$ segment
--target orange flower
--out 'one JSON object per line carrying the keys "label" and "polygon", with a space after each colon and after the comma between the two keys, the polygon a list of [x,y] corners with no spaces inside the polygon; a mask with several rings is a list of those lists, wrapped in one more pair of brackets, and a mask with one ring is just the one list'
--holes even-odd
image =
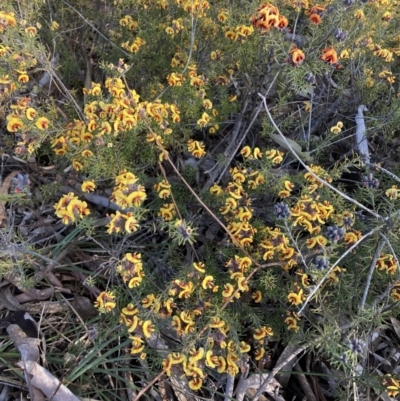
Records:
{"label": "orange flower", "polygon": [[328,47],[330,48],[326,48],[323,50],[323,54],[321,58],[324,61],[333,65],[337,64],[338,58],[339,58],[334,48],[332,47]]}
{"label": "orange flower", "polygon": [[291,56],[291,60],[294,66],[297,66],[301,64],[305,58],[305,55],[303,51],[299,49],[295,46],[293,46],[290,51]]}
{"label": "orange flower", "polygon": [[288,19],[285,16],[281,15],[279,15],[279,20],[278,25],[277,27],[281,29],[287,27],[289,22],[288,23]]}
{"label": "orange flower", "polygon": [[320,24],[322,19],[321,19],[320,15],[316,14],[311,14],[309,18],[311,22],[315,23],[316,24]]}

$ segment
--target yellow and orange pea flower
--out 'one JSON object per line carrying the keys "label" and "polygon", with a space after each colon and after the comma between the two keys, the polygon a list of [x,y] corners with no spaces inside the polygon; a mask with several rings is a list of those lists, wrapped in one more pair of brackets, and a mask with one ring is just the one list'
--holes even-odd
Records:
{"label": "yellow and orange pea flower", "polygon": [[171,221],[175,215],[176,213],[175,205],[172,203],[168,204],[164,204],[163,207],[161,207],[158,213],[159,216],[165,221]]}
{"label": "yellow and orange pea flower", "polygon": [[245,146],[240,152],[240,153],[244,158],[248,158],[248,157],[252,156],[252,151],[250,147],[251,146]]}
{"label": "yellow and orange pea flower", "polygon": [[7,130],[12,133],[17,132],[22,128],[24,127],[23,121],[16,117],[12,117],[8,120],[7,125]]}
{"label": "yellow and orange pea flower", "polygon": [[221,186],[220,186],[215,183],[214,184],[214,185],[210,187],[210,193],[214,195],[219,196],[223,194],[223,190],[222,190]]}
{"label": "yellow and orange pea flower", "polygon": [[205,266],[203,262],[194,262],[193,265],[194,268],[201,273],[205,273]]}
{"label": "yellow and orange pea flower", "polygon": [[299,331],[300,327],[298,326],[298,322],[294,317],[290,316],[288,316],[284,321],[287,325],[289,330],[295,331],[296,333]]}
{"label": "yellow and orange pea flower", "polygon": [[28,120],[32,121],[35,117],[36,115],[36,111],[35,109],[30,107],[31,108],[26,109],[25,113]]}
{"label": "yellow and orange pea flower", "polygon": [[290,48],[290,60],[295,67],[296,67],[301,64],[304,60],[305,59],[305,55],[303,51],[299,49],[295,46],[292,46],[291,50]]}
{"label": "yellow and orange pea flower", "polygon": [[116,305],[114,292],[110,291],[106,292],[107,291],[104,291],[100,293],[95,302],[94,305],[101,313],[105,313],[109,312],[113,309],[114,309]]}
{"label": "yellow and orange pea flower", "polygon": [[289,301],[293,305],[297,305],[295,306],[302,304],[305,298],[306,298],[304,294],[303,293],[303,289],[300,289],[298,293],[294,292],[289,293],[288,297],[287,297]]}
{"label": "yellow and orange pea flower", "polygon": [[395,397],[399,394],[400,390],[400,382],[390,375],[387,375],[383,378],[382,383],[384,387],[385,387],[389,397]]}
{"label": "yellow and orange pea flower", "polygon": [[45,117],[39,117],[35,123],[35,125],[38,129],[43,130],[47,129],[49,126],[49,120]]}
{"label": "yellow and orange pea flower", "polygon": [[328,241],[326,238],[321,235],[317,235],[319,236],[312,237],[307,239],[306,241],[306,245],[308,249],[311,249],[317,246],[318,247],[325,247]]}
{"label": "yellow and orange pea flower", "polygon": [[326,62],[332,65],[337,65],[339,57],[338,56],[336,50],[332,47],[327,48],[323,49],[321,59]]}
{"label": "yellow and orange pea flower", "polygon": [[400,195],[400,191],[396,185],[393,185],[392,187],[388,189],[385,193],[387,197],[391,200],[396,200],[398,199]]}
{"label": "yellow and orange pea flower", "polygon": [[84,192],[91,192],[95,190],[96,186],[96,184],[92,181],[84,181],[81,186],[81,190]]}
{"label": "yellow and orange pea flower", "polygon": [[37,28],[32,26],[25,28],[25,32],[27,35],[32,37],[36,35],[37,31]]}
{"label": "yellow and orange pea flower", "polygon": [[264,338],[268,336],[273,336],[273,332],[271,328],[266,326],[263,326],[262,328],[256,329],[253,335],[254,339],[261,343],[262,343]]}
{"label": "yellow and orange pea flower", "polygon": [[135,336],[129,338],[132,340],[132,345],[131,354],[139,354],[143,351],[144,347],[144,342],[142,338]]}
{"label": "yellow and orange pea flower", "polygon": [[203,157],[206,153],[205,149],[205,145],[202,142],[196,141],[192,140],[189,140],[187,145],[188,149],[188,150],[194,157],[199,158]]}

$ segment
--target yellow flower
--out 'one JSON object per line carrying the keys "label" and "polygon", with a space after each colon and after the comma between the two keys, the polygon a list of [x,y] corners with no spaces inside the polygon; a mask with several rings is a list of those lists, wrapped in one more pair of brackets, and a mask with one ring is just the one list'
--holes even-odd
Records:
{"label": "yellow flower", "polygon": [[262,295],[261,291],[258,290],[252,294],[252,297],[255,303],[260,303],[262,300]]}
{"label": "yellow flower", "polygon": [[7,130],[10,132],[17,132],[23,127],[23,123],[19,118],[13,117],[9,119],[7,125]]}
{"label": "yellow flower", "polygon": [[222,373],[226,372],[226,366],[227,366],[225,358],[222,356],[218,356],[218,362],[216,364],[218,368],[217,369],[218,373]]}
{"label": "yellow flower", "polygon": [[125,220],[124,228],[127,233],[131,233],[137,231],[139,227],[138,221],[132,213],[128,212],[126,215],[126,222]]}
{"label": "yellow flower", "polygon": [[129,338],[132,340],[132,345],[131,354],[139,354],[143,352],[144,346],[143,340],[139,337],[134,336]]}
{"label": "yellow flower", "polygon": [[195,288],[192,282],[190,280],[189,282],[181,286],[182,290],[178,295],[178,298],[182,299],[180,298],[188,299],[193,292]]}
{"label": "yellow flower", "polygon": [[260,342],[267,336],[272,336],[273,334],[272,328],[264,326],[260,328],[255,330],[253,336],[256,340]]}
{"label": "yellow flower", "polygon": [[172,364],[170,359],[170,355],[169,354],[168,358],[163,360],[162,363],[163,370],[169,378],[170,375],[171,376],[172,371],[171,373]]}
{"label": "yellow flower", "polygon": [[53,31],[57,30],[59,27],[59,23],[55,21],[53,21],[50,27],[50,30]]}
{"label": "yellow flower", "polygon": [[289,330],[294,330],[292,331],[298,332],[300,328],[298,325],[297,320],[293,317],[289,316],[284,320],[287,325]]}
{"label": "yellow flower", "polygon": [[36,114],[36,110],[33,108],[28,108],[26,111],[26,116],[28,119],[29,120],[33,120],[35,118]]}
{"label": "yellow flower", "polygon": [[173,353],[168,355],[168,359],[169,359],[172,365],[177,364],[185,363],[187,359],[187,357],[181,353],[179,352],[175,352]]}
{"label": "yellow flower", "polygon": [[27,35],[32,37],[36,35],[37,31],[37,28],[32,26],[25,28],[25,33],[27,33]]}
{"label": "yellow flower", "polygon": [[205,127],[209,122],[210,121],[210,117],[205,111],[204,113],[203,111],[202,116],[198,121],[197,119],[197,124],[201,127]]}
{"label": "yellow flower", "polygon": [[201,360],[204,356],[205,352],[203,347],[200,347],[198,350],[194,349],[190,350],[189,353],[191,355],[189,358],[189,363],[193,364],[196,362]]}
{"label": "yellow flower", "polygon": [[234,286],[232,284],[228,283],[224,285],[224,292],[223,290],[222,295],[224,298],[228,298],[233,294],[234,290]]}
{"label": "yellow flower", "polygon": [[341,59],[349,59],[350,55],[350,51],[349,49],[345,49],[341,51],[340,56]]}
{"label": "yellow flower", "polygon": [[160,215],[164,221],[171,221],[176,213],[175,207],[176,206],[172,203],[168,204],[164,204],[163,207],[161,207],[158,213],[159,217]]}
{"label": "yellow flower", "polygon": [[26,74],[22,74],[18,76],[18,82],[25,83],[29,81],[29,76],[25,73]]}
{"label": "yellow flower", "polygon": [[83,164],[78,161],[79,160],[73,159],[72,164],[73,168],[77,171],[81,171],[83,168]]}
{"label": "yellow flower", "polygon": [[335,135],[340,133],[342,130],[337,124],[336,126],[332,126],[330,130],[334,135],[335,133]]}
{"label": "yellow flower", "polygon": [[303,102],[304,106],[304,110],[307,112],[310,112],[312,107],[311,104],[311,102],[309,101],[305,101]]}
{"label": "yellow flower", "polygon": [[92,181],[84,181],[81,186],[81,190],[84,192],[90,192],[95,190],[96,186],[94,182]]}
{"label": "yellow flower", "polygon": [[355,11],[354,16],[357,19],[361,20],[365,18],[365,17],[364,13],[362,9],[359,9]]}
{"label": "yellow flower", "polygon": [[210,192],[211,194],[219,196],[223,194],[223,190],[222,189],[219,185],[215,184],[211,187],[210,188]]}
{"label": "yellow flower", "polygon": [[360,232],[356,230],[352,230],[354,231],[349,231],[345,233],[344,240],[345,244],[347,244],[347,245],[356,243],[361,237],[362,236],[361,232]]}
{"label": "yellow flower", "polygon": [[264,348],[260,348],[256,350],[255,351],[255,360],[260,360],[264,357],[265,353],[265,349]]}
{"label": "yellow flower", "polygon": [[199,390],[202,386],[203,383],[201,378],[200,377],[196,377],[192,379],[188,382],[190,389],[194,390],[195,391]]}
{"label": "yellow flower", "polygon": [[35,125],[38,129],[43,130],[47,129],[49,126],[49,120],[45,117],[41,117],[36,121]]}
{"label": "yellow flower", "polygon": [[244,292],[249,290],[249,286],[247,285],[247,281],[246,277],[241,276],[243,277],[237,277],[237,284],[240,291]]}
{"label": "yellow flower", "polygon": [[205,145],[201,142],[197,141],[195,141],[191,139],[191,140],[188,141],[188,150],[194,157],[199,158],[203,157],[206,153],[204,149],[205,149]]}
{"label": "yellow flower", "polygon": [[152,306],[154,304],[155,300],[155,295],[153,294],[149,294],[144,298],[142,300],[142,304],[144,308],[148,308]]}
{"label": "yellow flower", "polygon": [[399,394],[400,390],[400,385],[399,381],[395,379],[390,375],[386,375],[383,379],[382,383],[383,383],[384,388],[385,387],[389,397],[395,397]]}
{"label": "yellow flower", "polygon": [[262,158],[263,155],[262,154],[259,148],[257,147],[255,148],[254,148],[253,152],[253,156],[255,159],[259,159]]}
{"label": "yellow flower", "polygon": [[300,289],[299,293],[297,293],[293,292],[289,293],[288,297],[287,297],[289,301],[292,305],[296,305],[296,306],[301,304],[305,298],[305,296],[302,289]]}
{"label": "yellow flower", "polygon": [[245,342],[243,341],[241,341],[239,350],[240,350],[241,353],[245,353],[250,351],[251,350],[251,346]]}
{"label": "yellow flower", "polygon": [[321,235],[319,235],[315,237],[312,237],[306,240],[306,245],[308,249],[311,249],[318,245],[318,246],[323,247],[328,243],[327,239]]}
{"label": "yellow flower", "polygon": [[134,305],[130,303],[125,307],[122,310],[122,312],[124,315],[131,316],[135,315],[139,313],[139,311]]}
{"label": "yellow flower", "polygon": [[250,157],[252,154],[252,152],[250,146],[246,146],[240,151],[242,152],[240,152],[243,157],[246,158]]}
{"label": "yellow flower", "polygon": [[84,157],[91,157],[93,156],[93,152],[91,150],[87,149],[83,151],[82,150],[81,155]]}
{"label": "yellow flower", "polygon": [[127,319],[126,323],[125,323],[127,327],[129,333],[131,333],[137,328],[140,321],[138,317],[139,316],[134,316],[130,319]]}
{"label": "yellow flower", "polygon": [[154,189],[158,192],[160,198],[163,199],[170,196],[171,194],[171,185],[165,180],[163,180],[157,184],[154,185]]}
{"label": "yellow flower", "polygon": [[225,326],[225,321],[224,321],[218,317],[214,317],[211,319],[211,323],[209,325],[210,328],[217,328],[219,329]]}
{"label": "yellow flower", "polygon": [[143,334],[145,337],[146,338],[150,338],[151,335],[155,330],[154,326],[150,320],[146,320],[143,324],[142,326]]}
{"label": "yellow flower", "polygon": [[391,200],[396,200],[398,199],[400,194],[400,190],[398,189],[396,185],[393,185],[392,187],[388,189],[385,193],[387,197]]}
{"label": "yellow flower", "polygon": [[95,307],[99,309],[100,313],[105,313],[109,312],[113,309],[114,309],[116,305],[114,293],[110,291],[106,292],[107,291],[102,291],[97,298],[95,303],[94,304]]}
{"label": "yellow flower", "polygon": [[208,99],[204,99],[203,102],[203,107],[206,109],[212,109],[212,102]]}
{"label": "yellow flower", "polygon": [[170,86],[181,86],[185,79],[182,75],[183,74],[176,73],[172,73],[167,76],[167,79]]}

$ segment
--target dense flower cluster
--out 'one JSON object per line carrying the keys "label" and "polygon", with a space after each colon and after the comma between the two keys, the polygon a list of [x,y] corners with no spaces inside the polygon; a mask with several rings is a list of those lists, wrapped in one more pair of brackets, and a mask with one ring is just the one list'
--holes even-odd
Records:
{"label": "dense flower cluster", "polygon": [[144,276],[143,265],[141,259],[141,254],[135,253],[136,254],[128,253],[122,258],[120,266],[119,264],[116,269],[121,276],[123,280],[128,286],[130,288],[136,287],[140,285]]}
{"label": "dense flower cluster", "polygon": [[[74,113],[50,103],[42,108],[36,94],[41,89],[36,75],[46,64],[34,69],[37,63],[34,54],[46,59],[36,46],[41,26],[18,17],[21,13],[0,9],[0,31],[4,36],[0,45],[0,101],[4,108],[5,127],[16,141],[16,152],[20,157],[33,155],[44,142],[53,151],[56,160],[70,162],[85,193],[101,190],[110,193],[105,183],[116,180],[110,198],[114,212],[108,216],[107,234],[128,234],[133,241],[145,214],[151,216],[145,223],[158,234],[168,236],[168,253],[180,256],[183,243],[198,262],[177,261],[173,278],[167,278],[164,291],[156,290],[149,275],[145,275],[146,253],[124,253],[116,268],[120,284],[135,300],[122,309],[120,319],[132,341],[131,353],[145,359],[148,341],[162,325],[168,325],[182,344],[182,348],[163,356],[162,366],[167,376],[186,377],[192,390],[200,390],[211,371],[234,376],[245,369],[245,360],[251,358],[261,364],[266,359],[271,338],[285,329],[296,333],[303,327],[299,310],[310,298],[322,310],[329,310],[331,288],[355,272],[350,262],[359,248],[348,250],[362,238],[367,221],[355,218],[357,208],[326,185],[336,181],[334,170],[346,171],[346,164],[325,170],[319,164],[315,135],[307,139],[307,153],[303,153],[291,133],[287,137],[309,164],[306,173],[293,169],[291,158],[282,152],[288,145],[276,140],[281,148],[265,150],[247,145],[229,160],[229,179],[222,178],[210,188],[210,215],[219,219],[220,232],[202,234],[195,226],[199,208],[185,203],[188,190],[179,179],[181,155],[206,159],[192,164],[203,167],[219,153],[216,141],[230,141],[232,122],[247,97],[247,86],[259,81],[260,72],[268,64],[268,77],[279,72],[270,87],[276,94],[268,104],[283,130],[298,132],[299,121],[305,116],[313,124],[326,104],[352,96],[357,87],[362,88],[362,98],[378,108],[385,103],[384,115],[395,115],[389,102],[379,102],[393,92],[397,77],[400,38],[396,32],[396,4],[391,0],[368,2],[357,7],[349,0],[342,4],[311,4],[306,0],[291,0],[282,4],[247,2],[239,14],[236,2],[197,0],[136,1],[134,18],[119,0],[114,3],[116,19],[107,33],[116,50],[129,58],[102,64],[106,82],[89,82],[83,90],[84,99],[77,97]],[[61,198],[54,207],[56,216],[67,226],[90,214],[89,206],[71,192]],[[329,141],[346,139],[344,134],[353,129],[352,110],[347,103],[339,106],[346,126],[335,118],[325,120],[319,139]],[[378,179],[367,168],[362,179],[362,194],[386,194],[382,211],[400,197],[397,185],[380,192]],[[120,301],[120,292],[102,291],[94,304],[103,313],[112,312]],[[399,270],[395,255],[381,253],[376,261],[376,269],[392,275]],[[230,314],[242,309],[256,310],[254,321],[230,322]],[[393,396],[400,388],[395,378],[385,378],[383,384]],[[52,20],[43,36],[56,34],[67,27]],[[273,129],[265,119],[259,136],[261,144]],[[350,340],[348,353],[358,354],[363,346],[359,340]],[[395,283],[390,294],[395,301],[400,301],[400,285]],[[264,311],[266,304],[278,313],[274,321]],[[341,268],[334,263],[349,250]],[[205,240],[199,253],[195,241],[198,237]],[[147,176],[151,170],[152,177],[141,180],[131,170]],[[326,93],[323,108],[318,102],[320,92]],[[66,90],[74,104],[75,88]],[[283,278],[275,288],[268,280]],[[252,142],[247,132],[243,137],[244,144]],[[152,193],[141,184],[153,183]],[[171,167],[176,167],[174,180],[170,178]],[[366,23],[372,18],[376,18],[370,30]],[[285,159],[291,167],[278,167]],[[240,333],[239,325],[244,323],[247,328]],[[13,31],[12,41],[4,35]],[[290,102],[301,94],[301,101]],[[313,299],[312,288],[319,288]]]}

